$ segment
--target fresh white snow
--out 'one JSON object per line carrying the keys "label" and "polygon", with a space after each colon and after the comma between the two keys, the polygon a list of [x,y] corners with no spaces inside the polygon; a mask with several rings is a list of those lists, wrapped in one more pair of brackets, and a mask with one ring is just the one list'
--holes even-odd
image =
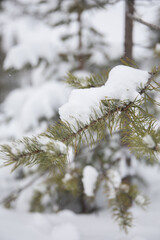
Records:
{"label": "fresh white snow", "polygon": [[138,195],[135,200],[138,204],[143,205],[145,203],[145,199],[144,196],[140,195]]}
{"label": "fresh white snow", "polygon": [[[23,213],[28,210],[29,203],[34,188],[28,189],[21,194],[17,202],[15,211],[0,209],[0,240],[33,240],[37,239],[42,240],[107,240],[160,240],[160,221],[159,210],[160,194],[159,189],[160,175],[158,170],[141,167],[137,162],[137,167],[140,172],[140,177],[143,174],[146,178],[147,185],[150,185],[151,194],[147,190],[147,194],[151,195],[151,204],[145,212],[138,209],[133,209],[133,213],[135,218],[135,226],[130,231],[127,236],[120,232],[116,223],[114,223],[108,210],[97,214],[87,215],[77,215],[68,211],[63,211],[57,214]],[[0,131],[2,140],[14,137],[21,137],[29,128],[34,128],[34,134],[36,131],[43,132],[48,126],[44,123],[39,123],[38,119],[42,116],[48,118],[55,113],[57,108],[61,105],[65,103],[67,98],[63,91],[61,86],[55,88],[55,92],[51,91],[54,87],[49,84],[46,88],[44,84],[36,89],[35,86],[45,81],[44,66],[39,65],[32,72],[33,91],[29,88],[18,90],[9,95],[3,106],[4,115],[0,117],[1,122]],[[57,34],[49,28],[41,25],[39,21],[33,24],[33,20],[21,15],[21,18],[8,19],[0,31],[3,32],[3,47],[7,54],[4,65],[6,69],[13,67],[18,69],[23,67],[27,64],[34,66],[37,64],[40,58],[46,58],[49,63],[56,58],[57,50],[64,50],[62,43],[59,47]],[[106,35],[106,39],[108,52],[111,59],[120,58],[123,54],[124,26],[124,1],[121,1],[117,4],[108,6],[107,10],[95,12],[94,17],[89,14],[86,23],[91,20],[96,27]],[[74,90],[72,94],[76,104],[69,104],[70,110],[67,106],[66,113],[62,113],[62,118],[67,119],[75,125],[74,117],[89,122],[88,116],[93,113],[92,107],[99,109],[99,102],[105,97],[110,97],[110,92],[103,88],[87,89],[82,94],[82,90]],[[135,22],[134,35],[134,57],[139,60],[142,56],[146,56],[150,60],[149,50],[141,47],[148,44],[148,37],[152,35],[147,27]],[[1,196],[6,195],[19,185],[14,178],[14,174],[10,172],[11,167],[0,169]],[[149,2],[145,1],[136,8],[137,14],[145,20],[154,23],[153,19],[157,19],[154,11],[154,5]],[[112,96],[126,98],[135,97],[139,96],[137,90],[134,85],[135,95],[128,91],[129,80],[126,81],[126,91],[114,90],[122,87],[119,71],[117,71],[118,77],[112,90]],[[68,70],[67,66],[62,64],[57,70],[64,76]],[[76,48],[75,39],[68,43],[67,49]],[[154,140],[147,137],[146,144],[154,148]],[[94,55],[97,62],[102,61],[97,50]],[[114,185],[118,187],[120,180],[120,176],[114,179]],[[129,79],[134,75],[136,70],[132,72],[128,71]],[[2,12],[1,17],[3,23],[6,19]],[[32,3],[32,0],[22,0],[26,3]],[[124,167],[121,176],[127,173]],[[141,195],[136,198],[142,203]],[[12,118],[14,120],[7,122],[2,119],[7,120]],[[74,32],[76,28],[72,29],[74,30],[69,29],[70,33]],[[28,52],[28,44],[32,50]],[[123,154],[121,154],[121,162],[123,162]],[[53,52],[49,52],[49,45]],[[144,10],[147,3],[149,7]],[[36,46],[35,42],[40,39]],[[56,18],[61,17],[54,14]],[[159,51],[159,44],[156,49]],[[146,19],[145,15],[150,15]],[[56,79],[54,74],[51,76]],[[16,211],[21,209],[23,212]],[[41,0],[35,0],[36,3]],[[64,28],[61,31],[63,34]],[[60,101],[63,97],[63,102]],[[50,1],[54,4],[54,1]],[[139,76],[137,71],[137,77]],[[113,190],[113,184],[111,184]]]}
{"label": "fresh white snow", "polygon": [[64,184],[65,183],[73,178],[73,176],[71,174],[67,173],[66,173],[63,179]]}
{"label": "fresh white snow", "polygon": [[[159,215],[160,207],[159,203],[160,197],[159,185],[157,184],[160,180],[159,167],[155,166],[151,168],[148,166],[144,166],[136,165],[140,175],[144,176],[147,185],[146,194],[149,196],[151,204],[147,207],[145,211],[138,207],[133,207],[132,211],[134,215],[134,224],[127,235],[120,231],[118,225],[111,217],[111,213],[108,209],[92,214],[83,214],[77,215],[67,209],[56,214],[26,213],[25,204],[26,199],[30,191],[29,189],[23,192],[23,198],[21,202],[21,208],[14,210],[7,210],[0,207],[0,239],[3,240],[33,240],[37,239],[42,240],[62,240],[62,236],[64,240],[107,240],[105,239],[114,240],[160,240],[160,213]],[[8,184],[4,179],[4,175],[10,176],[8,171],[0,171],[0,176],[1,184],[4,185],[5,191]],[[143,196],[139,195],[136,200],[141,204],[143,200]],[[12,188],[13,187],[12,182],[8,181]],[[8,168],[4,168],[3,170],[8,170]]]}
{"label": "fresh white snow", "polygon": [[[42,84],[38,87],[29,87],[22,89],[17,89],[13,91],[9,94],[4,102],[1,106],[3,112],[2,116],[6,119],[11,118],[12,120],[7,122],[3,121],[0,126],[0,130],[1,134],[0,138],[13,137],[21,137],[27,131],[33,130],[40,126],[39,121],[41,118],[45,118],[48,120],[53,117],[57,115],[57,107],[65,103],[70,91],[69,87],[68,89],[65,84],[55,81],[49,81]],[[46,126],[41,125],[41,131],[45,131]],[[43,120],[42,125],[44,121]]]}
{"label": "fresh white snow", "polygon": [[113,184],[114,188],[119,188],[119,187],[121,183],[121,177],[118,171],[113,169],[111,169],[107,171],[107,177],[108,177],[110,182]]}
{"label": "fresh white snow", "polygon": [[27,239],[33,240],[37,239],[42,240],[107,240],[105,239],[114,240],[160,240],[160,233],[159,228],[160,218],[159,213],[155,207],[159,207],[158,202],[156,206],[150,206],[147,212],[142,210],[135,211],[136,218],[133,227],[127,235],[120,231],[118,227],[111,217],[107,211],[101,212],[97,214],[85,215],[77,215],[67,210],[61,212],[57,214],[24,213],[9,210],[0,209],[0,217],[2,220],[0,226],[0,239],[5,240],[29,240]]}
{"label": "fresh white snow", "polygon": [[95,118],[95,113],[100,117],[102,114],[100,108],[100,104],[101,100],[105,99],[117,99],[122,101],[131,102],[136,99],[140,99],[140,88],[143,88],[147,82],[149,78],[149,73],[146,71],[136,69],[126,66],[119,65],[115,67],[110,71],[108,79],[105,85],[101,87],[85,89],[76,89],[71,92],[68,103],[66,103],[61,107],[59,108],[60,118],[64,121],[66,121],[73,125],[75,130],[77,128],[77,124],[76,119],[86,124],[90,122],[90,117]]}
{"label": "fresh white snow", "polygon": [[118,171],[114,169],[109,169],[107,172],[107,178],[108,176],[107,184],[108,192],[107,190],[107,195],[108,199],[114,199],[116,196],[116,189],[120,187],[121,181],[121,177]]}
{"label": "fresh white snow", "polygon": [[83,170],[83,176],[82,180],[84,189],[84,193],[88,196],[90,197],[94,196],[95,185],[98,177],[98,173],[96,169],[94,167],[87,165]]}
{"label": "fresh white snow", "polygon": [[148,147],[152,149],[156,146],[154,141],[151,135],[147,135],[143,137],[143,141]]}

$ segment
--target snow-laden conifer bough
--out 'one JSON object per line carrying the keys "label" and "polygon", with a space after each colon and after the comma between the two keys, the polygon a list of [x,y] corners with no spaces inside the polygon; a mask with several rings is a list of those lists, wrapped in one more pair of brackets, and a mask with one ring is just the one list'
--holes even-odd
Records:
{"label": "snow-laden conifer bough", "polygon": [[[103,86],[103,77],[96,75],[92,75],[86,78],[80,79],[69,73],[67,82],[74,86],[76,85],[78,89],[72,91],[67,103],[60,107],[59,111],[61,120],[51,127],[44,133],[39,136],[31,138],[27,137],[12,144],[6,144],[1,146],[1,156],[5,161],[3,165],[14,164],[14,169],[21,165],[31,166],[37,163],[43,171],[49,170],[54,172],[57,167],[61,169],[70,161],[74,161],[74,157],[71,150],[72,148],[76,153],[84,143],[91,147],[97,142],[105,138],[108,130],[111,134],[115,131],[121,131],[121,141],[129,147],[137,157],[145,159],[146,163],[157,163],[160,150],[160,130],[157,126],[157,119],[148,112],[147,103],[155,103],[150,94],[151,91],[159,91],[160,86],[156,79],[159,69],[154,69],[151,73],[130,67],[121,65],[114,67],[110,72],[106,82]],[[124,230],[132,225],[132,216],[129,210],[134,202],[139,205],[144,206],[147,204],[147,199],[141,194],[136,186],[128,183],[124,183],[118,170],[114,166],[103,173],[99,171],[91,166],[86,166],[83,171],[83,181],[85,195],[92,197],[96,188],[96,183],[102,180],[106,182],[105,186],[107,192],[108,200],[113,211],[114,216]],[[102,84],[97,88],[98,81]],[[64,177],[66,183],[68,178]],[[89,88],[90,83],[93,87]]]}

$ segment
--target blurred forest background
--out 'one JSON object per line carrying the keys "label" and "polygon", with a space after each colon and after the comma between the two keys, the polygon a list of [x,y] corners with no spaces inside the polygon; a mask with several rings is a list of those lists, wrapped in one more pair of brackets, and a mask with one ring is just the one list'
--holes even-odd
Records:
{"label": "blurred forest background", "polygon": [[[88,76],[92,73],[103,74],[105,83],[108,71],[113,67],[126,61],[133,66],[149,71],[154,67],[159,66],[160,58],[160,18],[160,1],[156,0],[36,0],[0,0],[0,140],[2,144],[25,136],[30,136],[43,132],[58,119],[58,108],[66,102],[72,89],[65,82],[68,71],[79,77]],[[38,166],[31,168],[24,167],[18,168],[15,172],[10,173],[11,167],[0,168],[0,202],[3,207],[25,212],[35,212],[56,213],[61,210],[68,209],[76,213],[90,213],[108,209],[107,198],[104,192],[104,181],[97,184],[94,197],[87,197],[83,192],[82,176],[84,167],[90,165],[103,172],[111,166],[119,170],[124,183],[136,183],[143,192],[148,194],[151,200],[160,199],[160,191],[156,187],[160,183],[159,164],[153,167],[151,163],[145,167],[143,160],[139,161],[129,151],[127,147],[122,145],[120,138],[120,133],[115,133],[112,137],[107,135],[106,140],[89,149],[84,147],[76,156],[71,152],[71,159],[63,174],[54,168],[54,175],[45,172],[40,172]],[[152,106],[151,113],[159,115],[159,108]],[[154,234],[156,240],[160,235],[153,230],[150,236]],[[152,239],[150,238],[129,238],[133,239]],[[155,95],[155,99],[159,100],[159,96]],[[79,237],[67,238],[75,240]],[[1,240],[12,239],[7,237]],[[75,231],[71,228],[71,233]],[[99,240],[104,238],[94,238]],[[61,238],[52,238],[56,240]]]}

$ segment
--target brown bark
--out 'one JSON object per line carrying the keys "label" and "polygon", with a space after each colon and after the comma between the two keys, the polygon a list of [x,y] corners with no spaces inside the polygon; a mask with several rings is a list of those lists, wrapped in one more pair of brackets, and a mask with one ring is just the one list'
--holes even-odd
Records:
{"label": "brown bark", "polygon": [[79,51],[82,47],[82,26],[81,15],[82,15],[81,11],[79,11],[78,16],[79,30],[78,34],[79,38],[79,42],[78,45]]}
{"label": "brown bark", "polygon": [[133,15],[134,11],[134,4],[135,0],[125,0],[125,34],[124,51],[124,56],[130,58],[128,59],[132,59],[133,40],[133,20],[127,15],[129,14]]}
{"label": "brown bark", "polygon": [[79,26],[78,39],[78,53],[79,51],[78,56],[78,63],[79,61],[78,66],[79,64],[78,69],[83,69],[84,66],[83,55],[81,52],[83,46],[82,43],[82,13],[84,12],[80,11],[78,13],[78,22]]}
{"label": "brown bark", "polygon": [[127,14],[129,18],[144,25],[148,27],[152,30],[160,31],[160,26],[154,25],[156,24],[152,24],[148,22],[147,22],[140,18],[132,15],[129,13]]}

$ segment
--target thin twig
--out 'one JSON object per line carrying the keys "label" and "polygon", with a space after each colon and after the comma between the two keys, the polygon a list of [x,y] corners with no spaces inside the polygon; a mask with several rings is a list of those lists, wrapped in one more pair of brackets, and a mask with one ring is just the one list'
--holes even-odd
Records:
{"label": "thin twig", "polygon": [[8,195],[2,199],[0,201],[0,205],[9,203],[17,198],[18,195],[23,191],[29,187],[34,183],[40,178],[46,174],[47,170],[43,172],[42,172],[33,178],[26,184],[23,186],[13,191]]}
{"label": "thin twig", "polygon": [[127,16],[131,19],[140,23],[149,27],[150,29],[160,31],[160,27],[154,24],[149,23],[145,21],[138,17],[134,16],[133,15],[128,13]]}

